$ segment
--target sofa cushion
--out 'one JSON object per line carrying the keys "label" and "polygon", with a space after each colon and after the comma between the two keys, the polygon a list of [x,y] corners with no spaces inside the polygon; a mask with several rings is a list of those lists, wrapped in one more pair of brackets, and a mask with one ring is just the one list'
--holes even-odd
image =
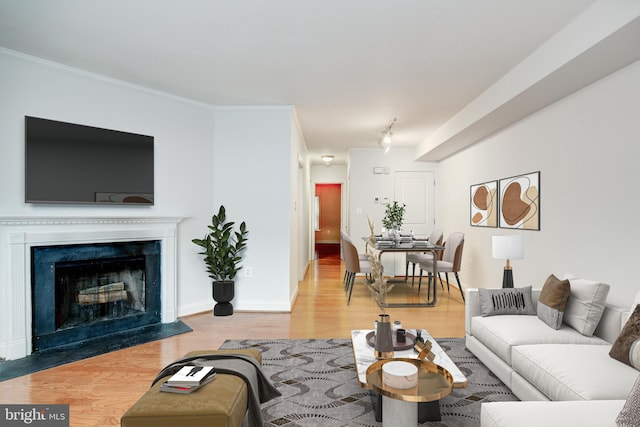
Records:
{"label": "sofa cushion", "polygon": [[610,287],[608,284],[577,278],[569,278],[571,290],[564,312],[563,322],[572,327],[584,335],[589,336],[593,335],[603,313],[607,297]]}
{"label": "sofa cushion", "polygon": [[598,337],[586,337],[566,325],[562,325],[559,330],[553,330],[535,316],[506,315],[486,317],[476,316],[471,319],[471,334],[475,337],[507,363],[511,365],[511,350],[513,346],[527,344],[564,343],[604,345],[609,348],[609,343]]}
{"label": "sofa cushion", "polygon": [[520,288],[489,289],[481,288],[478,290],[479,294],[479,299],[481,310],[483,316],[506,315],[536,315],[531,296],[532,286]]}
{"label": "sofa cushion", "polygon": [[557,401],[574,400],[606,400],[625,399],[633,386],[638,371],[607,356],[611,346],[575,344],[549,344],[547,345],[526,345],[514,347],[512,353],[512,366],[515,371],[534,385],[551,400]]}
{"label": "sofa cushion", "polygon": [[614,343],[609,354],[613,358],[640,370],[640,304],[635,307],[635,309]]}
{"label": "sofa cushion", "polygon": [[546,280],[540,294],[537,306],[537,317],[554,329],[559,329],[562,324],[564,311],[570,292],[570,284],[568,280],[559,280],[556,276],[552,274]]}
{"label": "sofa cushion", "polygon": [[595,427],[615,427],[615,417],[624,404],[624,400],[606,400],[602,401],[544,402],[537,401],[523,402],[495,402],[483,403],[481,407],[481,427],[515,427],[566,426]]}
{"label": "sofa cushion", "polygon": [[634,427],[640,426],[640,377],[639,375],[626,401],[624,406],[616,419],[618,427]]}

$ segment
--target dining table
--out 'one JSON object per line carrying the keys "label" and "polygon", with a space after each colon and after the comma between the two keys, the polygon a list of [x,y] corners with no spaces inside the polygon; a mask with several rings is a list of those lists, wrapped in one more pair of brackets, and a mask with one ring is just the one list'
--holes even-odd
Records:
{"label": "dining table", "polygon": [[[426,239],[418,238],[408,235],[397,238],[378,236],[374,236],[362,237],[366,244],[367,252],[371,246],[372,252],[380,263],[383,253],[394,253],[431,252],[435,260],[439,259],[439,252],[443,251],[445,247],[441,245],[436,245],[431,243]],[[392,308],[421,307],[435,307],[437,303],[437,288],[436,284],[437,272],[437,263],[434,261],[431,274],[433,278],[433,297],[429,300],[431,280],[428,281],[428,289],[426,302],[385,303],[385,307]],[[386,283],[406,283],[406,279],[402,280],[390,278]]]}

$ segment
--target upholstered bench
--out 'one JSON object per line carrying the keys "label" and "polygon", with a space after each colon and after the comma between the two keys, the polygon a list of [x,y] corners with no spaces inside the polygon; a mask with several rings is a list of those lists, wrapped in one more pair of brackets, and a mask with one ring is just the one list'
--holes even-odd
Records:
{"label": "upholstered bench", "polygon": [[[247,410],[248,398],[248,389],[246,383],[237,376],[218,373],[213,381],[200,389],[190,394],[179,394],[160,392],[159,388],[163,381],[159,381],[132,406],[121,418],[121,427],[198,427],[202,426],[213,427],[237,427],[242,425]],[[253,349],[243,350],[205,350],[190,352],[185,356],[195,356],[203,354],[217,354],[232,353],[249,355],[261,364],[262,360],[261,351]]]}

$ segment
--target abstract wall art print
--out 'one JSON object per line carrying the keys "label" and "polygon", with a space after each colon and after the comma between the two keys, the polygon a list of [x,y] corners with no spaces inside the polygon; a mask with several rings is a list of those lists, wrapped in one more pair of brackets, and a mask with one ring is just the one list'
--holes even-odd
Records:
{"label": "abstract wall art print", "polygon": [[504,228],[532,230],[540,230],[540,171],[502,179],[499,179],[500,203],[499,227]]}
{"label": "abstract wall art print", "polygon": [[498,227],[498,181],[487,182],[470,186],[470,222],[471,226],[488,227]]}

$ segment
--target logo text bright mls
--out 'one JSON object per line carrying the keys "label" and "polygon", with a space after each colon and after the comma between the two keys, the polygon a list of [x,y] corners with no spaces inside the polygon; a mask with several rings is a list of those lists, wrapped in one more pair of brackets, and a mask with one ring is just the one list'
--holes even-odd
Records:
{"label": "logo text bright mls", "polygon": [[69,405],[0,405],[0,427],[24,425],[32,425],[42,427],[69,427]]}

